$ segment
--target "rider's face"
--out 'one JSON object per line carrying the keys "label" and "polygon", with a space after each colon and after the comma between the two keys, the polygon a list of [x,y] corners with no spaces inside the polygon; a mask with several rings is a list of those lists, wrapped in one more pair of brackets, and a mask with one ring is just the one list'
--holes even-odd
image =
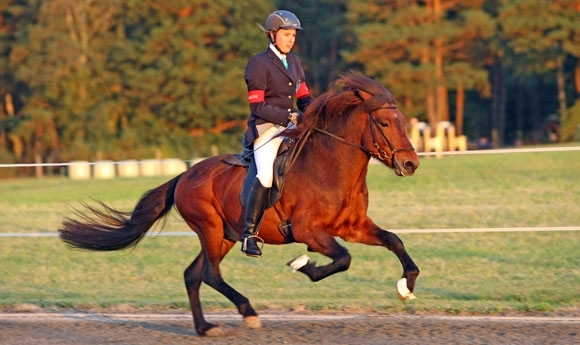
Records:
{"label": "rider's face", "polygon": [[297,29],[279,29],[276,33],[275,41],[278,48],[282,53],[286,54],[290,52],[295,42],[296,34]]}

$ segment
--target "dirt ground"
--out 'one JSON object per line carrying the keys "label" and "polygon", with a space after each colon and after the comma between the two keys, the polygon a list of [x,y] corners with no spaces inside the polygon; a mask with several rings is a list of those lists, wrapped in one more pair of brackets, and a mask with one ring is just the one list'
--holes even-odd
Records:
{"label": "dirt ground", "polygon": [[43,345],[124,344],[144,345],[149,344],[369,344],[527,344],[580,344],[580,315],[554,317],[506,316],[491,317],[486,316],[400,315],[345,313],[316,313],[274,312],[261,314],[262,328],[258,330],[247,329],[238,315],[231,313],[209,313],[205,316],[210,322],[217,323],[225,329],[227,336],[220,338],[199,337],[194,330],[190,315],[185,313],[155,313],[147,314],[68,312],[0,312],[0,344],[18,345],[23,344]]}

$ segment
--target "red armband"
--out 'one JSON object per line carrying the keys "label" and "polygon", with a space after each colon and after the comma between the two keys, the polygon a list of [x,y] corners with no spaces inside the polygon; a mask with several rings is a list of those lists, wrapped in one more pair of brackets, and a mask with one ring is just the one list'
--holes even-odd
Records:
{"label": "red armband", "polygon": [[248,92],[248,99],[249,103],[255,103],[264,102],[265,100],[265,91],[263,90],[252,90]]}
{"label": "red armband", "polygon": [[296,97],[299,98],[306,97],[304,96],[309,96],[309,91],[306,82],[301,82],[298,89],[296,93]]}

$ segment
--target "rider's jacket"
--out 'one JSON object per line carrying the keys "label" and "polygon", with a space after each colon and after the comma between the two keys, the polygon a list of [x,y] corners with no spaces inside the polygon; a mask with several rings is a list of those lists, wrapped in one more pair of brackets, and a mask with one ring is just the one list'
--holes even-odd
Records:
{"label": "rider's jacket", "polygon": [[302,111],[313,101],[306,84],[304,71],[299,57],[291,53],[287,54],[288,70],[272,49],[268,49],[252,57],[248,62],[245,73],[245,79],[248,90],[248,98],[251,114],[248,120],[248,126],[244,138],[244,146],[250,146],[258,136],[256,125],[268,122],[284,126],[288,124],[289,113],[296,111],[294,104]]}

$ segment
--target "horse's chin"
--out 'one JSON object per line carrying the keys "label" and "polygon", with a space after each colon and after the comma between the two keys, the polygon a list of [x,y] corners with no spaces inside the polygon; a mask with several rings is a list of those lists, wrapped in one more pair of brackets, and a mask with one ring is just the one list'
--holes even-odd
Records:
{"label": "horse's chin", "polygon": [[409,170],[411,169],[406,169],[402,168],[401,164],[400,164],[397,162],[396,161],[393,168],[396,175],[401,177],[405,177],[414,175],[415,171],[415,169]]}
{"label": "horse's chin", "polygon": [[405,177],[413,175],[414,172],[405,172],[399,169],[395,169],[395,173],[396,175],[401,177]]}

